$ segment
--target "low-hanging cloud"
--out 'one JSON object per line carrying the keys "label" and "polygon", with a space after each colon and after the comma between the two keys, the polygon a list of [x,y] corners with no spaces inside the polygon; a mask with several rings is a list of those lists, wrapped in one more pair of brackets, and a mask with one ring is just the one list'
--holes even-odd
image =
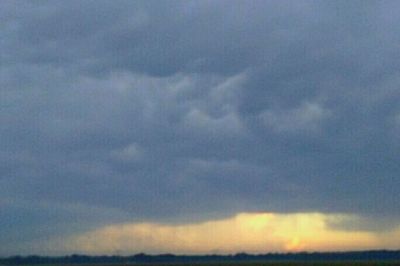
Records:
{"label": "low-hanging cloud", "polygon": [[[2,207],[0,222],[27,232],[27,238],[36,239],[37,234],[28,234],[44,223],[58,230],[44,230],[42,235],[47,237],[93,229],[108,223],[137,221],[190,222],[228,217],[236,213],[260,211],[281,213],[308,212],[357,214],[369,220],[359,227],[376,227],[376,231],[398,225],[400,187],[398,151],[400,147],[399,131],[398,48],[396,44],[399,37],[397,3],[388,1],[337,2],[307,1],[196,2],[192,1],[118,1],[21,2],[5,1],[1,10],[0,77],[0,203]],[[85,225],[81,228],[72,227],[63,221],[70,218]],[[18,245],[30,239],[20,239],[6,253],[18,252]],[[39,202],[40,206],[26,207],[34,202]],[[39,217],[53,217],[44,221]]]}

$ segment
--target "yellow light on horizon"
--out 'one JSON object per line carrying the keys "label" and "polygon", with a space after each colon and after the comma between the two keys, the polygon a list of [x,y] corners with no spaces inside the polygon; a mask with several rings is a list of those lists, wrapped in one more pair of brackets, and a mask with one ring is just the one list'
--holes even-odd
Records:
{"label": "yellow light on horizon", "polygon": [[[259,253],[297,251],[318,251],[341,250],[368,249],[378,247],[388,246],[388,237],[382,238],[372,232],[360,231],[349,231],[333,229],[327,225],[327,221],[344,219],[350,217],[341,214],[303,213],[281,214],[277,213],[240,213],[232,217],[219,220],[214,220],[198,223],[174,225],[148,222],[109,225],[62,241],[63,248],[71,251],[76,251],[94,254],[113,254],[117,251],[121,253],[131,254],[136,252],[190,254],[220,253],[222,254],[242,252]],[[400,235],[400,230],[394,234]]]}

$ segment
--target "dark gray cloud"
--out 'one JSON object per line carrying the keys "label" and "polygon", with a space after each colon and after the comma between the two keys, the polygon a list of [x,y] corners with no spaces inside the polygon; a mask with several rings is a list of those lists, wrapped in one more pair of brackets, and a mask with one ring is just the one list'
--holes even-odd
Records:
{"label": "dark gray cloud", "polygon": [[[169,221],[197,220],[224,216],[243,211],[268,211],[285,212],[310,211],[354,213],[375,219],[395,221],[399,212],[400,170],[398,155],[400,122],[398,64],[399,16],[395,11],[399,3],[387,1],[305,1],[229,1],[225,2],[161,1],[97,1],[5,2],[1,11],[0,149],[0,178],[1,234],[7,232],[6,243],[18,229],[29,239],[71,232],[81,225],[81,230],[111,222],[149,219]],[[15,252],[23,239],[4,253]],[[48,225],[53,230],[39,229]]]}

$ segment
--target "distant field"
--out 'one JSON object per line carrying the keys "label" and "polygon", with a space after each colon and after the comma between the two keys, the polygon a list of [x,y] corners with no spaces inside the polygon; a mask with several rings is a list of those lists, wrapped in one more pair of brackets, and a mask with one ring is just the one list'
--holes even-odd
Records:
{"label": "distant field", "polygon": [[[274,262],[268,261],[270,262],[241,263],[231,263],[227,262],[219,263],[193,263],[189,264],[183,263],[171,263],[149,264],[57,264],[59,266],[351,266],[379,266],[400,265],[400,261],[372,261],[368,262],[364,261],[345,261],[347,262],[328,261],[320,262],[322,261],[314,262],[310,261],[304,262],[294,262],[288,261],[284,262],[280,261],[278,262]],[[42,265],[34,264],[32,265],[18,265],[21,266],[52,266],[56,264],[48,264]],[[8,266],[4,265],[0,264],[0,266]]]}

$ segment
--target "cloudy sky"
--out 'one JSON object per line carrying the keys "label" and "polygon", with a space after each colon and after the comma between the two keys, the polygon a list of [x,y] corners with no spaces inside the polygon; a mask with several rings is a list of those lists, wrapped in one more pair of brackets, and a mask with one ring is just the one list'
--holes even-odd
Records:
{"label": "cloudy sky", "polygon": [[400,78],[399,73],[400,3],[396,1],[91,1],[10,1],[4,0],[0,13],[0,256],[19,254],[57,255],[75,252],[93,254],[130,254],[138,252],[210,253],[259,252],[303,250],[338,250],[383,248],[400,249]]}

